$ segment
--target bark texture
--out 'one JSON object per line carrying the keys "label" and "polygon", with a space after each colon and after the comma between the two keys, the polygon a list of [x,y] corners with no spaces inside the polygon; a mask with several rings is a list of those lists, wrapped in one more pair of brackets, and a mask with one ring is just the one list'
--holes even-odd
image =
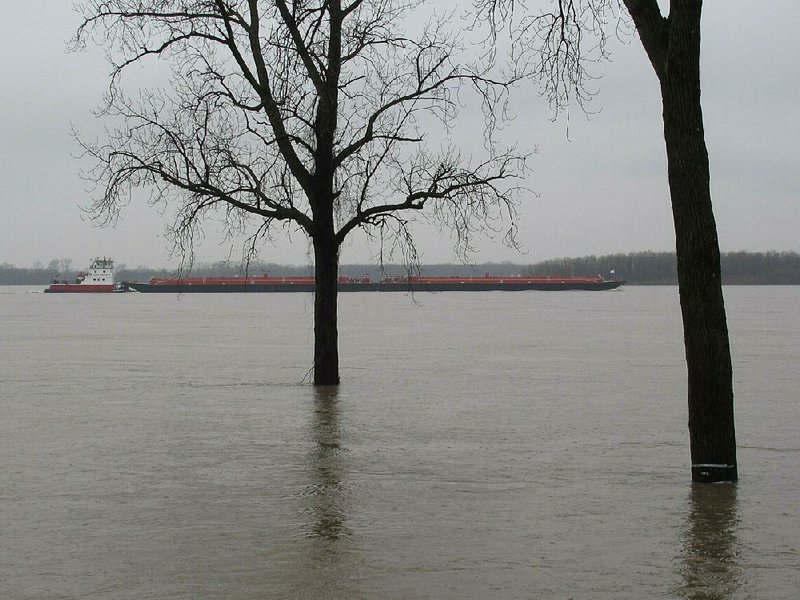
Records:
{"label": "bark texture", "polygon": [[721,281],[720,257],[715,220],[712,208],[708,154],[705,142],[701,104],[700,75],[700,25],[703,0],[671,0],[669,19],[662,18],[655,0],[625,0],[661,85],[665,142],[668,160],[668,174],[675,230],[678,276],[688,378],[689,428],[693,481],[736,481],[737,471],[732,372],[729,340]]}
{"label": "bark texture", "polygon": [[329,232],[315,235],[313,242],[315,255],[315,272],[316,288],[314,300],[314,373],[313,381],[315,385],[335,385],[340,383],[339,372],[338,337],[338,247],[331,228]]}

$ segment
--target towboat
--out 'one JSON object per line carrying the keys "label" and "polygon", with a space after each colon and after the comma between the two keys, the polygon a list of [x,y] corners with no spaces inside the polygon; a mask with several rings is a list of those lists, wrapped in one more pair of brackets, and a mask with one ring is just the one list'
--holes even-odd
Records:
{"label": "towboat", "polygon": [[114,282],[114,261],[109,258],[95,258],[90,265],[88,271],[78,273],[74,281],[54,280],[44,292],[49,293],[108,293],[128,291],[127,284]]}

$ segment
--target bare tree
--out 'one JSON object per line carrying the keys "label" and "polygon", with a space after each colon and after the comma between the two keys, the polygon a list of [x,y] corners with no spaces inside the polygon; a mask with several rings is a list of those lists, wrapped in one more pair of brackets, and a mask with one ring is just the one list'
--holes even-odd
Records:
{"label": "bare tree", "polygon": [[544,9],[529,9],[525,0],[474,0],[480,14],[488,14],[495,25],[512,23],[518,57],[526,59],[527,73],[541,83],[550,101],[558,108],[573,99],[582,104],[586,99],[587,62],[605,56],[610,26],[625,27],[627,12],[660,83],[664,130],[668,162],[668,176],[676,237],[677,264],[688,376],[689,425],[693,481],[728,481],[737,479],[732,370],[726,316],[721,283],[720,254],[710,192],[710,176],[700,97],[700,43],[702,0],[669,0],[669,15],[663,16],[657,0],[551,0]]}
{"label": "bare tree", "polygon": [[54,259],[50,261],[47,267],[47,270],[52,273],[55,277],[67,274],[71,270],[72,260],[65,258],[60,259]]}
{"label": "bare tree", "polygon": [[[205,217],[219,210],[230,233],[250,227],[248,243],[251,250],[279,230],[304,232],[313,247],[316,282],[314,384],[338,384],[337,284],[339,249],[348,234],[360,228],[375,236],[400,242],[413,257],[415,252],[409,224],[420,210],[456,232],[458,249],[468,250],[473,232],[488,227],[513,229],[517,191],[513,181],[524,169],[524,157],[494,145],[486,134],[486,158],[476,161],[451,147],[431,148],[423,132],[435,122],[450,124],[461,111],[460,94],[474,94],[482,104],[489,133],[511,82],[492,79],[490,63],[466,56],[459,44],[459,33],[442,15],[424,25],[409,24],[407,17],[426,2],[419,0],[89,0],[82,3],[83,22],[75,37],[77,47],[92,39],[105,46],[114,64],[103,114],[117,125],[101,143],[81,143],[96,165],[88,176],[99,184],[99,193],[90,210],[100,219],[114,221],[136,187],[149,187],[152,203],[179,200],[179,214],[172,228],[178,249],[191,254],[192,241]],[[131,66],[159,58],[171,66],[172,79],[166,90],[147,90],[134,99],[123,93],[119,80]]]}
{"label": "bare tree", "polygon": [[59,267],[59,273],[66,273],[70,271],[72,266],[72,260],[67,258],[63,258],[58,261]]}

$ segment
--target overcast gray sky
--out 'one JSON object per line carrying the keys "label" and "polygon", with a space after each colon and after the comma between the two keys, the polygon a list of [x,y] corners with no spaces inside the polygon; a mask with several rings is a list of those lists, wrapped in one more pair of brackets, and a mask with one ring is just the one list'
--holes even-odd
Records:
{"label": "overcast gray sky", "polygon": [[[86,183],[79,178],[78,148],[70,135],[71,123],[84,133],[102,131],[91,114],[107,84],[108,65],[99,49],[69,54],[65,48],[79,21],[69,1],[41,0],[27,4],[0,2],[0,58],[0,162],[3,174],[0,190],[0,261],[22,266],[68,257],[81,267],[96,255],[108,255],[129,265],[175,266],[162,230],[170,220],[142,202],[128,208],[114,229],[98,228],[89,222],[78,207],[89,202]],[[657,81],[636,38],[629,44],[612,44],[613,62],[597,66],[599,93],[591,107],[596,113],[589,120],[579,110],[571,110],[568,140],[566,118],[551,122],[552,114],[544,102],[521,89],[513,104],[517,117],[513,130],[523,144],[538,146],[527,185],[538,194],[523,198],[519,233],[524,255],[489,240],[479,245],[474,261],[532,262],[554,257],[650,250],[674,250],[674,234],[668,194]],[[722,250],[800,250],[800,68],[800,0],[707,0],[704,8],[702,62],[704,116],[712,169],[712,190]],[[308,263],[308,248],[303,236],[295,235],[292,242],[262,248],[263,260],[288,264]],[[421,230],[419,244],[423,262],[449,262],[455,259],[449,239]],[[197,249],[198,260],[215,261],[228,258],[230,245],[209,234]],[[343,248],[342,262],[371,262],[377,249],[358,239]]]}

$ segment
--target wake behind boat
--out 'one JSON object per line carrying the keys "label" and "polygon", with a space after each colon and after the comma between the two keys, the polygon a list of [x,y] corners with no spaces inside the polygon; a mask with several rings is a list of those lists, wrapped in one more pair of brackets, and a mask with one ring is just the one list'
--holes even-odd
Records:
{"label": "wake behind boat", "polygon": [[[339,292],[419,292],[482,291],[556,291],[575,290],[596,291],[616,289],[626,282],[617,279],[607,280],[599,275],[592,277],[512,276],[495,276],[488,274],[478,277],[437,276],[387,277],[379,281],[373,281],[368,277],[339,277],[338,288]],[[261,276],[257,277],[198,277],[176,278],[153,278],[146,282],[126,282],[130,289],[145,293],[231,293],[254,292],[282,293],[287,292],[315,292],[315,281],[313,277],[278,277]]]}

